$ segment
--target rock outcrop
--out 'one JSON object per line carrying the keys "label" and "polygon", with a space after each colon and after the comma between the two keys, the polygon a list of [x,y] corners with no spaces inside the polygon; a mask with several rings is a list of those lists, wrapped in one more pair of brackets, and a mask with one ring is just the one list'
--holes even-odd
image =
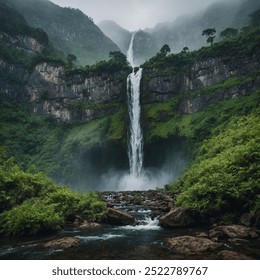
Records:
{"label": "rock outcrop", "polygon": [[171,250],[176,253],[191,255],[210,252],[215,250],[221,247],[223,245],[222,244],[215,242],[214,242],[209,239],[200,237],[186,236],[181,236],[172,238],[166,240],[165,245]]}
{"label": "rock outcrop", "polygon": [[63,237],[65,238],[55,239],[50,241],[44,244],[43,247],[48,248],[66,249],[69,248],[73,247],[77,247],[80,246],[80,243],[78,239],[74,237]]}
{"label": "rock outcrop", "polygon": [[40,114],[45,115],[66,123],[85,123],[105,115],[110,115],[116,113],[118,109],[118,104],[123,102],[125,94],[125,83],[127,73],[120,72],[111,74],[106,72],[88,75],[84,74],[66,75],[64,66],[56,63],[44,62],[37,65],[30,76],[27,88],[34,112]]}
{"label": "rock outcrop", "polygon": [[223,250],[219,252],[218,255],[221,259],[226,260],[252,260],[254,259],[242,253],[237,252],[233,251],[225,250]]}
{"label": "rock outcrop", "polygon": [[160,225],[164,227],[172,227],[170,228],[177,227],[182,227],[190,225],[193,223],[193,220],[187,210],[180,207],[176,207],[166,214],[160,217]]}
{"label": "rock outcrop", "polygon": [[[192,65],[190,70],[185,74],[178,73],[174,74],[161,73],[161,69],[144,69],[144,76],[147,76],[143,83],[143,94],[142,99],[143,103],[164,102],[172,98],[178,94],[193,90],[198,90],[203,89],[224,81],[230,78],[234,78],[243,75],[249,75],[255,72],[257,72],[260,66],[259,61],[255,58],[243,57],[231,62],[227,63],[222,58],[211,58],[198,60]],[[207,106],[220,100],[235,98],[240,95],[246,95],[260,86],[260,76],[256,80],[256,81],[242,87],[232,86],[228,88],[218,88],[209,94],[205,94],[192,97],[187,97],[183,99],[179,108],[179,112],[185,114],[192,114],[202,110]]]}
{"label": "rock outcrop", "polygon": [[126,212],[122,211],[112,208],[108,208],[107,211],[107,222],[111,224],[122,225],[132,225],[136,223],[136,222],[133,216]]}
{"label": "rock outcrop", "polygon": [[240,225],[230,225],[226,226],[218,226],[210,230],[209,235],[211,239],[215,240],[219,240],[231,238],[254,238],[258,237],[258,235],[254,229],[250,228]]}

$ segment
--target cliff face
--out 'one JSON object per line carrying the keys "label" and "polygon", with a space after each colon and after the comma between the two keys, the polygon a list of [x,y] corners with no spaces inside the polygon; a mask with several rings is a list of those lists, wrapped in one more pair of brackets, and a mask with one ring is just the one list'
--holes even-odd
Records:
{"label": "cliff face", "polygon": [[118,108],[117,104],[121,103],[125,95],[125,81],[123,72],[111,74],[106,73],[83,75],[85,74],[66,75],[64,67],[58,64],[45,62],[37,64],[30,76],[27,88],[34,112],[48,116],[66,123],[85,123],[106,114],[110,115],[116,113]]}
{"label": "cliff face", "polygon": [[37,64],[32,68],[23,61],[30,61],[45,50],[45,46],[41,44],[35,39],[28,36],[20,35],[10,35],[0,32],[0,43],[5,51],[4,55],[0,55],[0,70],[1,74],[0,81],[0,95],[4,97],[30,103],[33,111],[38,114],[47,116],[66,123],[84,123],[103,116],[116,113],[125,96],[127,72],[120,71],[113,73],[104,72],[81,74],[67,74],[64,65],[58,62],[41,62]]}
{"label": "cliff face", "polygon": [[[149,78],[143,80],[143,103],[165,102],[176,96],[176,95],[190,91],[202,90],[206,93],[207,88],[224,82],[229,79],[252,74],[258,71],[260,66],[259,60],[255,57],[244,57],[231,62],[226,63],[222,58],[209,58],[196,61],[192,66],[188,74],[160,74],[160,69],[145,69],[144,76],[148,76]],[[183,95],[181,105],[179,109],[181,113],[186,114],[195,113],[202,110],[208,105],[217,101],[242,95],[259,88],[260,82],[260,76],[254,82],[250,82],[242,87],[237,86],[225,88],[219,86],[209,94],[198,95],[196,96],[190,97]]]}

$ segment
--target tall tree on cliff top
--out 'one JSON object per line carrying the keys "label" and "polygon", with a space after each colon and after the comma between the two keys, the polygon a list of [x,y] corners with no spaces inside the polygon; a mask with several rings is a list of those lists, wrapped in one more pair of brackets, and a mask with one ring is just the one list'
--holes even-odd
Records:
{"label": "tall tree on cliff top", "polygon": [[211,45],[211,47],[213,43],[216,36],[215,37],[216,29],[214,28],[209,28],[204,30],[203,29],[202,35],[207,37],[207,43],[210,43]]}

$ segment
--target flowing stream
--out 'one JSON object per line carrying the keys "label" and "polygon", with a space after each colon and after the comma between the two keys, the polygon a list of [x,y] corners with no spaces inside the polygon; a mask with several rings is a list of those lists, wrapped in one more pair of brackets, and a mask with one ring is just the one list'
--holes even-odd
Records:
{"label": "flowing stream", "polygon": [[[133,192],[123,192],[101,193],[102,198],[107,202],[114,205],[115,208],[129,213],[135,217],[138,225],[117,226],[119,225],[103,225],[99,228],[93,229],[81,229],[77,227],[68,227],[56,234],[43,236],[16,238],[1,238],[0,247],[0,259],[16,259],[24,260],[28,259],[33,260],[40,259],[63,260],[114,260],[123,259],[127,260],[134,259],[152,260],[163,259],[218,259],[217,251],[210,252],[188,256],[183,253],[175,253],[169,250],[165,244],[166,239],[178,236],[191,235],[206,234],[209,229],[203,228],[188,228],[164,229],[159,226],[158,219],[158,215],[162,202],[166,200],[158,197],[155,191],[141,192],[137,195]],[[238,239],[238,244],[226,241],[221,249],[238,251],[254,258],[259,259],[260,257],[259,240],[240,242]],[[75,237],[80,243],[79,247],[63,248],[47,248],[44,246],[48,241],[62,238],[65,237]],[[137,196],[142,197],[144,205],[137,204]]]}

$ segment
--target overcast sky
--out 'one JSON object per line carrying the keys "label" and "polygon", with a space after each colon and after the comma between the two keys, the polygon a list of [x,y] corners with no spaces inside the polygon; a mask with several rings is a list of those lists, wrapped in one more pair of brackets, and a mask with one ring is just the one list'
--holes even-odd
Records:
{"label": "overcast sky", "polygon": [[157,23],[161,22],[172,21],[179,16],[197,12],[204,9],[213,2],[225,2],[236,1],[234,0],[50,0],[53,2],[64,7],[69,7],[78,8],[93,19],[96,24],[103,20],[113,20],[123,27],[131,31],[152,27]]}

